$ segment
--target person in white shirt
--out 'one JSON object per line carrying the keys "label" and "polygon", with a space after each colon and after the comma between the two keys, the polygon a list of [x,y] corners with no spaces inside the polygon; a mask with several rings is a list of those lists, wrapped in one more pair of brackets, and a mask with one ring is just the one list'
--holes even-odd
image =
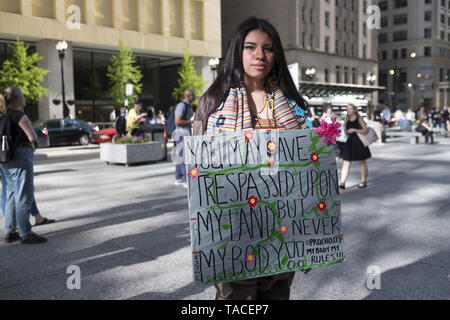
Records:
{"label": "person in white shirt", "polygon": [[413,112],[411,108],[408,108],[406,115],[406,119],[412,122],[413,124],[416,120],[416,117],[414,112]]}

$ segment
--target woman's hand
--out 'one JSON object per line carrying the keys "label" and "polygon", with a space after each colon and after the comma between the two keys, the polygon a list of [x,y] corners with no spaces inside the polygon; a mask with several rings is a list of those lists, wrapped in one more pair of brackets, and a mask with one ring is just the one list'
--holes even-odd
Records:
{"label": "woman's hand", "polygon": [[346,133],[349,134],[355,133],[357,131],[353,128],[346,130]]}

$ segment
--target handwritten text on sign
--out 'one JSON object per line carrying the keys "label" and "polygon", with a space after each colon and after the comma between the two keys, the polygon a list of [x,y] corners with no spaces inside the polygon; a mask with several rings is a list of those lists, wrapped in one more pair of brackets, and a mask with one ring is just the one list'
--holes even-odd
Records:
{"label": "handwritten text on sign", "polygon": [[193,254],[194,277],[196,281],[206,284],[239,280],[271,275],[333,264],[344,260],[339,191],[334,147],[325,145],[311,130],[273,131],[255,131],[230,135],[185,137],[185,160],[189,178],[189,196],[190,226]]}

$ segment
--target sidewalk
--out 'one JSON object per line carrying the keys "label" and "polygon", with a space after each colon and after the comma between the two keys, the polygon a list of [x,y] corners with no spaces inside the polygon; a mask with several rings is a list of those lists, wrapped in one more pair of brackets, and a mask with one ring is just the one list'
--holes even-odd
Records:
{"label": "sidewalk", "polygon": [[[49,242],[43,245],[29,246],[0,242],[0,299],[214,299],[215,288],[193,284],[186,190],[173,185],[174,165],[168,162],[138,166],[106,165],[100,161],[95,146],[86,150],[70,147],[47,151],[48,161],[38,161],[35,166],[36,202],[43,216],[58,220],[55,224],[34,228],[35,232],[47,237]],[[352,165],[348,188],[342,193],[343,203],[342,208],[346,262],[314,270],[307,276],[297,273],[292,288],[291,299],[448,299],[450,295],[450,192],[450,139],[436,139],[436,145],[410,145],[407,138],[389,139],[388,144],[371,146],[373,157],[369,162],[369,187],[363,191],[357,188],[360,179],[358,163]],[[368,277],[367,268],[373,264],[381,268],[381,290],[368,290],[366,284]],[[81,271],[81,290],[70,290],[67,286],[68,266],[77,265]],[[4,228],[0,227],[0,238],[4,238]]]}

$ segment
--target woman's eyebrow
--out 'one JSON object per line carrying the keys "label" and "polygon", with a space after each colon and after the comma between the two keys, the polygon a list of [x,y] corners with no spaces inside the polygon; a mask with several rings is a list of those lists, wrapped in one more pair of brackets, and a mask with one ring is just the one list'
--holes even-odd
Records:
{"label": "woman's eyebrow", "polygon": [[[243,43],[245,44],[243,45],[248,45],[248,44],[252,45],[256,45],[258,44],[253,42],[247,41]],[[272,43],[265,43],[261,46],[272,46]]]}

